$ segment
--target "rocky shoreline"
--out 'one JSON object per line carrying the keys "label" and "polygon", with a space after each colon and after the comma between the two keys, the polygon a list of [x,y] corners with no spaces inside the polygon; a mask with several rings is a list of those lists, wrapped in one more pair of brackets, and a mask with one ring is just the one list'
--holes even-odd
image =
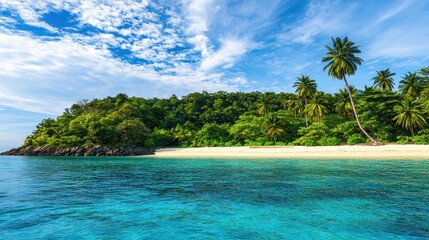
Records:
{"label": "rocky shoreline", "polygon": [[92,146],[87,146],[67,148],[53,146],[49,147],[38,147],[30,146],[28,147],[23,147],[15,148],[0,154],[1,155],[26,156],[128,156],[149,155],[153,155],[157,149],[157,148],[128,147],[114,147]]}

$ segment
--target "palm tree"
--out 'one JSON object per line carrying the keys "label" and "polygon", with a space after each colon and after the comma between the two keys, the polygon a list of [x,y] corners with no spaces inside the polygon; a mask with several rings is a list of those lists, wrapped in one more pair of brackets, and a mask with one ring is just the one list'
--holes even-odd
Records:
{"label": "palm tree", "polygon": [[420,81],[421,80],[420,75],[419,77],[417,73],[414,73],[408,72],[403,78],[400,82],[399,89],[402,94],[406,94],[414,98],[415,99],[417,99],[419,95],[421,90]]}
{"label": "palm tree", "polygon": [[[295,88],[295,92],[298,96],[303,98],[304,100],[304,109],[307,105],[307,98],[316,92],[317,85],[316,81],[305,75],[300,75],[302,76],[297,77],[297,81],[294,83],[293,87]],[[306,112],[304,110],[305,119],[306,123],[306,127],[308,127],[308,117]]]}
{"label": "palm tree", "polygon": [[262,116],[265,116],[271,111],[272,99],[271,95],[267,93],[266,93],[262,95],[256,104],[257,109],[258,113]]}
{"label": "palm tree", "polygon": [[349,41],[347,37],[343,39],[337,37],[336,39],[332,38],[333,47],[325,46],[328,50],[327,55],[322,58],[322,62],[328,62],[328,63],[323,70],[328,69],[328,75],[340,80],[343,80],[347,89],[355,118],[360,130],[375,144],[381,144],[378,142],[368,134],[362,126],[359,120],[354,103],[351,91],[348,83],[346,77],[354,74],[357,69],[357,65],[359,65],[364,61],[360,58],[354,55],[361,52],[354,42]]}
{"label": "palm tree", "polygon": [[429,84],[429,66],[424,68],[423,68],[418,71],[417,72],[421,78],[422,79],[421,81],[425,84]]}
{"label": "palm tree", "polygon": [[297,116],[301,116],[303,114],[304,110],[305,103],[302,98],[301,98],[297,96],[294,98],[285,100],[282,104],[284,108],[285,109],[292,112]]}
{"label": "palm tree", "polygon": [[394,83],[394,79],[391,77],[397,74],[390,72],[389,68],[383,70],[377,71],[377,76],[376,76],[373,78],[374,82],[373,88],[378,89],[385,91],[392,91],[395,84]]}
{"label": "palm tree", "polygon": [[[341,88],[338,93],[335,93],[336,99],[335,109],[338,114],[348,117],[352,116],[351,117],[352,120],[353,118],[353,111],[349,96],[347,91],[345,88]],[[353,96],[355,95],[356,89],[353,88],[351,91]],[[353,85],[349,87],[352,89]]]}
{"label": "palm tree", "polygon": [[309,115],[308,116],[313,118],[315,121],[320,122],[321,119],[328,111],[326,107],[327,102],[322,93],[318,92],[316,92],[313,96],[310,102],[305,108],[305,113]]}
{"label": "palm tree", "polygon": [[406,97],[401,103],[401,105],[395,107],[395,110],[397,114],[392,120],[396,120],[396,125],[400,125],[407,130],[411,131],[413,139],[414,137],[414,129],[417,128],[421,129],[422,128],[426,125],[426,121],[422,114],[420,110],[420,104],[415,100],[409,97]]}
{"label": "palm tree", "polygon": [[265,127],[267,136],[269,136],[273,138],[275,145],[276,143],[278,135],[279,136],[283,133],[285,132],[283,128],[280,123],[280,119],[277,115],[271,114],[270,113],[267,117],[267,122],[266,120]]}

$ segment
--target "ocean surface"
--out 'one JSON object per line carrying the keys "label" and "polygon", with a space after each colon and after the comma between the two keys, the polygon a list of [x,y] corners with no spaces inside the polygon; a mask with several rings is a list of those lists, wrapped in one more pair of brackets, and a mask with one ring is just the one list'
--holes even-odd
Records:
{"label": "ocean surface", "polygon": [[232,159],[166,159],[123,157],[0,157],[0,239],[208,239],[429,239],[429,160],[356,160]]}

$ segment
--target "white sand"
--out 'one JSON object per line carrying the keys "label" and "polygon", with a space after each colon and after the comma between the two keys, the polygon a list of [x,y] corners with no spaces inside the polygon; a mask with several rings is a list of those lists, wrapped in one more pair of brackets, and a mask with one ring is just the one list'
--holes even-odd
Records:
{"label": "white sand", "polygon": [[165,148],[157,150],[155,154],[156,157],[182,157],[186,158],[193,157],[215,157],[252,158],[256,157],[259,158],[362,158],[385,159],[394,158],[425,159],[429,159],[429,145],[386,145],[382,146],[329,146],[305,147],[301,146],[289,147],[288,146],[282,147],[213,147],[191,148]]}

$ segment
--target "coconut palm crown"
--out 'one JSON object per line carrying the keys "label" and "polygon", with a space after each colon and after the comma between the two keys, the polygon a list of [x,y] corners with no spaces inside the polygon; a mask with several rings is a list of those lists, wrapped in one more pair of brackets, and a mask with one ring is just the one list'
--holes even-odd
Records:
{"label": "coconut palm crown", "polygon": [[406,94],[414,98],[416,98],[420,95],[421,87],[420,83],[421,77],[416,73],[414,73],[408,72],[403,78],[400,82],[399,89],[401,93]]}
{"label": "coconut palm crown", "polygon": [[409,97],[408,97],[403,100],[399,106],[395,107],[395,110],[397,114],[393,119],[394,120],[395,120],[397,125],[399,125],[405,129],[411,131],[413,137],[414,139],[414,129],[418,128],[420,129],[424,127],[427,123],[421,111],[420,110],[420,106],[419,102]]}
{"label": "coconut palm crown", "polygon": [[[298,96],[303,98],[305,103],[304,108],[306,107],[308,101],[308,97],[309,97],[316,92],[317,86],[317,85],[316,81],[311,78],[310,77],[305,75],[300,75],[297,79],[293,86],[295,88],[295,92]],[[306,127],[308,127],[308,120],[307,113],[305,113]]]}
{"label": "coconut palm crown", "polygon": [[322,93],[318,92],[316,92],[312,97],[310,103],[306,105],[305,110],[306,114],[310,117],[312,117],[315,121],[320,122],[321,118],[328,112],[328,110],[325,105],[327,104],[325,97]]}
{"label": "coconut palm crown", "polygon": [[391,77],[397,74],[390,72],[389,68],[383,70],[377,71],[377,76],[376,76],[373,78],[374,82],[373,88],[375,89],[379,89],[383,91],[392,91],[395,85],[394,81],[395,80]]}
{"label": "coconut palm crown", "polygon": [[[353,119],[353,111],[352,106],[350,102],[349,93],[348,95],[347,89],[343,88],[341,89],[340,89],[338,93],[335,93],[335,98],[336,96],[337,101],[335,105],[335,111],[341,115]],[[357,91],[355,87],[354,86],[350,86],[351,92],[354,97]]]}
{"label": "coconut palm crown", "polygon": [[277,137],[284,133],[285,132],[282,126],[281,125],[281,121],[282,119],[278,116],[274,114],[268,114],[266,117],[266,121],[265,125],[266,133],[268,136],[273,137],[274,142],[276,145],[277,141]]}
{"label": "coconut palm crown", "polygon": [[258,112],[261,116],[265,116],[268,115],[269,112],[271,112],[272,104],[272,96],[268,93],[264,93],[266,94],[261,95],[259,99],[256,103],[257,110]]}
{"label": "coconut palm crown", "polygon": [[343,39],[338,37],[333,39],[332,37],[333,47],[326,45],[325,47],[329,50],[326,56],[322,58],[322,62],[328,62],[328,64],[323,68],[324,72],[328,68],[328,75],[340,80],[344,79],[346,75],[349,76],[355,74],[357,69],[357,65],[362,65],[360,64],[364,61],[360,58],[354,55],[361,52],[354,42],[348,40],[348,36]]}

